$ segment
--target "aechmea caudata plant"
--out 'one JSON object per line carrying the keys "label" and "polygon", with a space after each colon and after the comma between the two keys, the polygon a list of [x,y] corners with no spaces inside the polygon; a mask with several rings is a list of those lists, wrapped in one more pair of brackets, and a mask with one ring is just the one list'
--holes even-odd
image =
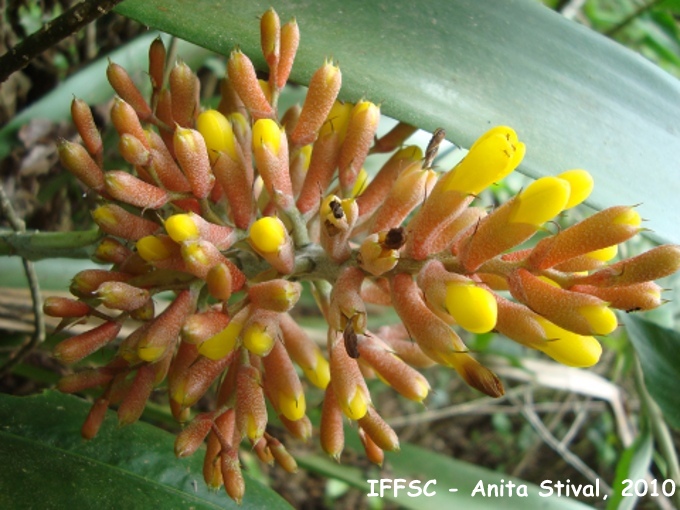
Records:
{"label": "aechmea caudata plant", "polygon": [[[416,127],[403,123],[376,139],[380,108],[366,99],[353,104],[338,101],[342,78],[340,67],[328,59],[312,76],[304,104],[279,113],[278,100],[290,72],[300,38],[296,20],[283,24],[272,9],[261,17],[262,50],[269,69],[268,81],[259,80],[251,60],[237,49],[229,57],[217,108],[201,108],[198,77],[181,61],[166,73],[166,51],[160,39],[153,42],[148,56],[152,93],[147,102],[123,68],[111,62],[107,75],[117,94],[110,114],[127,168],[104,170],[102,141],[87,105],[75,98],[71,112],[83,143],[60,142],[61,163],[101,199],[92,216],[104,235],[95,257],[113,265],[110,270],[85,270],[74,276],[71,290],[76,299],[49,298],[44,312],[63,319],[63,326],[88,318],[98,322],[90,330],[57,344],[54,355],[65,364],[75,364],[107,345],[117,350],[106,366],[85,367],[64,377],[58,387],[65,392],[102,388],[81,430],[85,438],[95,437],[109,406],[116,407],[121,425],[137,421],[154,389],[166,386],[173,416],[184,425],[174,445],[177,456],[191,455],[206,441],[203,477],[212,488],[224,485],[230,497],[240,502],[245,491],[238,453],[244,440],[263,462],[280,464],[286,471],[296,471],[296,461],[268,430],[268,411],[295,437],[308,440],[313,433],[305,390],[312,385],[323,391],[319,436],[323,450],[339,461],[344,447],[344,421],[354,421],[369,460],[381,464],[385,450],[398,450],[399,440],[372,402],[367,379],[377,377],[407,399],[425,403],[431,386],[419,369],[438,364],[453,368],[468,385],[494,398],[504,394],[502,381],[467,348],[463,331],[479,334],[494,331],[569,366],[586,367],[596,364],[602,351],[598,339],[619,327],[613,310],[649,310],[663,304],[662,289],[655,281],[680,269],[680,247],[667,245],[613,263],[619,245],[641,232],[641,219],[634,206],[612,206],[562,230],[549,223],[587,198],[593,187],[592,177],[581,168],[538,179],[493,211],[476,204],[476,197],[519,167],[526,148],[512,128],[499,125],[482,134],[459,164],[445,172],[432,166],[445,132],[437,130],[426,148],[404,145]],[[295,308],[302,291],[301,281],[307,281],[328,325],[326,346],[318,346],[296,321]],[[368,327],[369,303],[394,307],[403,324],[373,330]],[[364,169],[364,161],[373,153],[393,153],[371,179]],[[215,390],[215,408],[197,413],[191,410],[207,392]],[[174,298],[166,309],[157,310],[154,297],[162,292]],[[539,242],[524,244],[539,233]]]}

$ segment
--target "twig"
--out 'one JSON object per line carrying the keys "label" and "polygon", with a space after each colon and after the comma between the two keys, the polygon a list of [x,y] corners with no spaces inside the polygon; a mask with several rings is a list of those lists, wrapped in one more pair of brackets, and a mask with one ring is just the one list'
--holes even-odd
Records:
{"label": "twig", "polygon": [[108,12],[123,0],[84,0],[70,9],[54,20],[44,24],[42,28],[12,48],[0,57],[0,83],[4,82],[12,73],[24,68],[33,58],[79,30],[91,22]]}
{"label": "twig", "polygon": [[540,418],[532,408],[532,403],[530,394],[526,393],[523,413],[536,432],[545,442],[549,446],[556,452],[569,464],[595,485],[598,479],[604,493],[608,495],[612,494],[612,488],[599,478],[598,474],[585,464],[582,460],[559,441],[555,437],[546,427]]}
{"label": "twig", "polygon": [[[10,356],[6,363],[0,367],[0,377],[4,376],[38,345],[44,341],[45,337],[45,326],[38,278],[33,263],[23,258],[22,260],[24,268],[31,294],[34,317],[34,332],[30,339]],[[16,231],[25,231],[25,224],[16,214],[7,196],[1,182],[0,185],[0,209],[9,222],[12,228]]]}
{"label": "twig", "polygon": [[663,1],[664,0],[653,0],[648,3],[641,6],[632,13],[626,17],[613,27],[602,33],[609,37],[613,37],[617,32],[624,28],[631,23],[636,19],[649,10],[650,10]]}

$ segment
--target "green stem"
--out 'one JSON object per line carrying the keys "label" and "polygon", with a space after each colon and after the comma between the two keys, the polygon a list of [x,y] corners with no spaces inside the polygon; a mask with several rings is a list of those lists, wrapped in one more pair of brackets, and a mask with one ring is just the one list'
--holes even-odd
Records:
{"label": "green stem", "polygon": [[92,230],[69,232],[39,232],[35,231],[29,232],[0,231],[0,256],[19,256],[28,260],[38,260],[48,258],[87,258],[91,257],[93,245],[102,238],[102,233],[97,229]]}
{"label": "green stem", "polygon": [[[651,425],[654,438],[659,451],[666,463],[667,468],[665,476],[673,480],[676,486],[680,485],[680,466],[673,439],[662,412],[659,407],[649,394],[646,388],[643,374],[639,359],[635,355],[635,364],[634,369],[635,383],[641,402],[643,409],[649,416],[649,421]],[[676,506],[680,507],[680,494],[677,490],[674,495]]]}

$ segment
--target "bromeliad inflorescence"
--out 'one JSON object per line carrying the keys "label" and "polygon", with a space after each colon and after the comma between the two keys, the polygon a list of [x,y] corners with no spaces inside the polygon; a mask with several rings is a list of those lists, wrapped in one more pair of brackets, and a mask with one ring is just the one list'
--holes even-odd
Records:
{"label": "bromeliad inflorescence", "polygon": [[[224,485],[229,495],[240,502],[245,489],[238,456],[240,441],[247,439],[260,459],[295,471],[295,460],[268,430],[267,400],[285,427],[297,438],[309,439],[313,428],[306,411],[305,383],[325,389],[319,432],[323,449],[338,460],[344,447],[343,416],[355,422],[368,457],[380,465],[384,450],[398,450],[398,438],[373,406],[365,378],[378,377],[407,398],[422,403],[431,388],[419,369],[438,363],[453,368],[471,386],[495,398],[504,392],[500,379],[473,357],[453,326],[477,333],[497,331],[566,365],[584,367],[597,363],[602,349],[595,336],[610,334],[618,325],[613,309],[646,310],[662,305],[661,289],[654,281],[680,268],[680,247],[667,245],[611,264],[619,245],[641,231],[639,215],[633,207],[614,206],[540,240],[531,248],[511,250],[544,229],[543,224],[586,199],[594,183],[586,170],[573,170],[537,180],[492,212],[473,203],[482,190],[511,173],[521,162],[526,148],[511,128],[499,126],[482,135],[456,167],[441,174],[431,167],[444,131],[438,129],[426,151],[403,144],[416,128],[403,123],[376,140],[380,108],[367,100],[354,104],[337,101],[342,76],[338,65],[328,60],[312,77],[304,104],[277,115],[277,101],[289,75],[300,37],[295,20],[282,25],[273,9],[261,16],[261,44],[269,70],[269,81],[258,80],[250,59],[237,49],[229,56],[219,107],[203,110],[198,103],[199,80],[183,62],[174,65],[165,84],[166,52],[159,39],[150,48],[151,100],[147,103],[122,67],[110,63],[107,75],[117,95],[110,116],[119,135],[119,150],[129,169],[103,171],[103,145],[88,106],[76,98],[71,112],[84,144],[60,142],[62,164],[100,197],[102,203],[91,214],[105,236],[95,252],[98,259],[114,264],[111,270],[85,270],[75,275],[71,289],[77,299],[49,298],[44,311],[69,323],[87,317],[100,319],[102,324],[58,344],[54,355],[66,364],[76,363],[115,340],[127,322],[135,325],[106,366],[82,370],[63,377],[58,386],[65,393],[103,387],[81,431],[86,438],[95,436],[109,406],[116,406],[121,425],[138,420],[152,391],[165,381],[173,415],[185,425],[175,444],[177,456],[191,455],[207,439],[203,477],[210,486]],[[308,281],[328,327],[326,356],[290,314],[302,293],[301,281]],[[368,329],[366,302],[393,306],[404,324],[373,331]],[[362,167],[367,155],[395,152],[370,181]],[[216,408],[192,416],[191,409],[212,386],[217,387]],[[175,297],[166,309],[156,314],[153,297],[163,291]]]}

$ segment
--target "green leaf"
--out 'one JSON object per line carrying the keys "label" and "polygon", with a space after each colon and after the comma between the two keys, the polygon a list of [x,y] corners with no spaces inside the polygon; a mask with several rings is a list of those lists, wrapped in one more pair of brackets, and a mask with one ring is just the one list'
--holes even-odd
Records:
{"label": "green leaf", "polygon": [[339,60],[343,74],[342,97],[353,101],[363,96],[382,103],[382,112],[429,130],[444,126],[451,141],[466,147],[491,126],[504,123],[515,128],[529,149],[521,170],[535,178],[580,166],[594,173],[597,188],[588,203],[598,209],[620,204],[644,203],[639,209],[657,236],[680,243],[680,230],[670,213],[680,192],[680,142],[680,83],[642,58],[582,26],[569,21],[534,0],[519,0],[489,3],[474,0],[366,2],[362,0],[327,0],[322,2],[234,0],[225,4],[220,0],[128,0],[117,7],[119,13],[227,55],[237,43],[264,71],[259,42],[258,17],[272,4],[284,21],[295,15],[303,35],[292,79],[305,83],[327,56]]}
{"label": "green leaf", "polygon": [[629,337],[639,357],[644,376],[645,386],[662,411],[667,421],[676,429],[680,429],[680,394],[677,390],[677,382],[680,378],[680,333],[676,331],[659,326],[653,323],[628,314],[622,316]]}
{"label": "green leaf", "polygon": [[[393,486],[384,491],[384,499],[398,504],[402,508],[416,510],[430,510],[436,508],[463,508],[467,510],[486,509],[502,505],[504,510],[523,510],[527,508],[540,508],[546,510],[580,510],[591,508],[568,497],[546,497],[548,490],[512,477],[464,462],[406,443],[398,453],[386,453],[389,464],[389,474],[379,471],[365,473],[357,468],[340,465],[329,458],[318,455],[308,455],[297,458],[299,466],[345,482],[364,491],[367,495],[372,492],[378,494],[380,490],[379,478],[402,479],[407,485],[413,480],[420,482],[418,486],[402,488],[395,493]],[[497,484],[499,492],[501,484],[514,483],[512,498],[506,485],[501,496],[483,496],[477,488],[483,486],[487,492],[487,484]],[[527,497],[518,496],[518,485],[526,486]],[[357,434],[349,431],[348,444],[356,443],[352,438]],[[418,489],[436,493],[428,496],[422,493],[416,496]],[[368,480],[377,480],[372,485]],[[428,481],[435,481],[427,486]]]}
{"label": "green leaf", "polygon": [[173,452],[173,435],[144,423],[137,423],[121,429],[117,428],[115,416],[110,411],[97,438],[85,442],[80,436],[80,428],[90,407],[88,403],[75,397],[52,392],[40,395],[26,397],[0,396],[0,457],[3,461],[0,476],[0,508],[106,508],[129,509],[143,508],[188,509],[258,508],[283,509],[291,507],[274,492],[246,476],[246,495],[240,508],[222,491],[215,492],[207,489],[202,477],[202,460],[200,452],[187,459],[175,459]]}
{"label": "green leaf", "polygon": [[632,445],[627,448],[621,456],[617,465],[615,479],[612,485],[613,493],[607,504],[607,510],[629,510],[634,508],[639,498],[637,496],[631,497],[622,495],[623,484],[623,480],[639,480],[644,479],[649,470],[652,459],[653,451],[653,437],[648,426],[643,429]]}

